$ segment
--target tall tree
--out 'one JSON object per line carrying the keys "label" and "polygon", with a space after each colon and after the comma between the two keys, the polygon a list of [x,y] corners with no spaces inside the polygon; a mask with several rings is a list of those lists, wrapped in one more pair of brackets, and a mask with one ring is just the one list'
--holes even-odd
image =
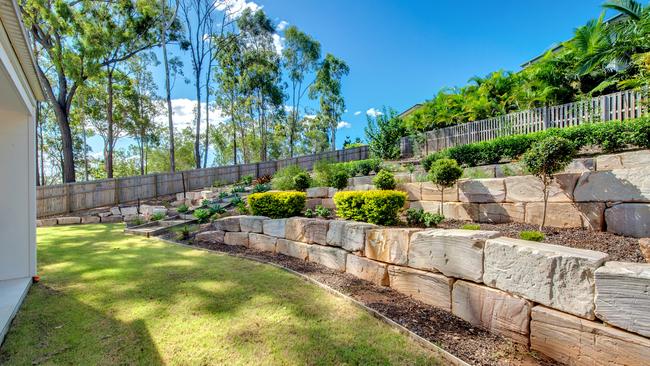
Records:
{"label": "tall tree", "polygon": [[349,73],[349,66],[342,60],[337,58],[331,54],[327,54],[316,74],[316,79],[309,91],[311,98],[319,98],[320,109],[319,113],[328,124],[331,136],[330,141],[330,147],[332,151],[336,150],[336,134],[339,121],[345,109],[345,103],[342,94],[342,77]]}
{"label": "tall tree", "polygon": [[170,62],[167,51],[168,33],[172,30],[174,25],[178,25],[176,18],[179,5],[178,0],[173,0],[173,5],[169,4],[168,0],[160,0],[161,21],[159,23],[161,44],[163,59],[165,78],[165,90],[167,113],[168,127],[169,139],[168,137],[170,171],[174,173],[176,169],[175,160],[174,129],[172,103],[171,102],[171,91],[172,87],[171,82],[172,76],[171,71],[177,70],[170,67]]}
{"label": "tall tree", "polygon": [[300,114],[300,101],[313,82],[305,83],[304,81],[307,74],[314,70],[316,67],[321,55],[321,48],[320,43],[301,31],[296,26],[291,26],[284,32],[285,40],[285,47],[283,50],[283,55],[284,65],[288,72],[291,85],[291,108],[287,126],[287,131],[290,157],[294,157],[294,147]]}

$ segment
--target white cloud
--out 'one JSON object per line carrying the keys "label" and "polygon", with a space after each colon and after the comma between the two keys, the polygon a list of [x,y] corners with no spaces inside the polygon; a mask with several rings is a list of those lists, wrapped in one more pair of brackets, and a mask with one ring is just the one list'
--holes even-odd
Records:
{"label": "white cloud", "polygon": [[287,21],[283,20],[278,23],[277,28],[278,31],[284,31],[289,24]]}
{"label": "white cloud", "polygon": [[[173,120],[175,129],[180,131],[188,127],[195,128],[195,115],[196,101],[186,98],[180,98],[178,99],[172,99],[172,108]],[[227,118],[220,112],[222,111],[211,107],[209,113],[210,124],[212,128],[217,124],[227,121]],[[205,124],[206,102],[201,102],[201,129],[205,132]],[[163,114],[156,117],[156,122],[166,127],[168,122],[167,118],[166,107]]]}
{"label": "white cloud", "polygon": [[284,46],[283,47],[284,38],[277,34],[273,34],[273,42],[275,50],[278,55],[282,55],[281,54],[283,50]]}
{"label": "white cloud", "polygon": [[359,111],[357,111],[353,113],[355,114],[353,115],[357,116],[361,114],[363,112]]}
{"label": "white cloud", "polygon": [[241,16],[242,12],[246,9],[250,9],[253,13],[263,8],[264,7],[252,1],[242,0],[217,0],[215,5],[218,10],[222,11],[226,11],[229,15],[229,17],[235,19]]}
{"label": "white cloud", "polygon": [[337,129],[347,128],[351,128],[351,124],[347,122],[343,121],[340,121],[337,126]]}
{"label": "white cloud", "polygon": [[383,115],[384,114],[380,111],[374,108],[371,108],[366,111],[366,114],[372,117],[375,117]]}

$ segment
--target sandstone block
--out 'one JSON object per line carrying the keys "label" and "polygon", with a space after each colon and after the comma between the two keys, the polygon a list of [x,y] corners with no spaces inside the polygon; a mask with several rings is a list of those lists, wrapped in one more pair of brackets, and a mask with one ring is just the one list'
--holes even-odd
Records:
{"label": "sandstone block", "polygon": [[[578,228],[582,227],[597,230],[602,230],[604,219],[605,204],[598,202],[586,202],[584,203],[549,203],[547,209],[545,225],[550,227],[573,228]],[[525,222],[530,224],[541,225],[543,214],[543,202],[526,203],[526,213]]]}
{"label": "sandstone block", "polygon": [[123,217],[120,215],[111,215],[113,216],[101,217],[101,223],[119,223],[123,221]]}
{"label": "sandstone block", "polygon": [[291,257],[298,258],[303,260],[307,260],[309,256],[308,249],[311,245],[303,243],[284,239],[277,239],[276,250],[277,252]]}
{"label": "sandstone block", "polygon": [[80,224],[81,222],[81,218],[79,217],[59,217],[57,220],[57,224],[60,225],[65,225]]}
{"label": "sandstone block", "polygon": [[347,255],[346,272],[364,280],[368,281],[380,286],[388,286],[388,281],[387,264],[375,261],[352,254]]}
{"label": "sandstone block", "polygon": [[263,233],[266,235],[273,236],[279,238],[285,238],[286,223],[287,219],[269,219],[263,221]]}
{"label": "sandstone block", "polygon": [[346,261],[347,251],[337,248],[318,245],[308,245],[309,260],[335,270],[342,272],[346,271]]}
{"label": "sandstone block", "polygon": [[432,271],[438,271],[450,277],[461,278],[481,283],[483,276],[483,250],[486,240],[497,237],[499,233],[495,231],[467,230],[455,229],[450,230],[442,229],[434,229],[415,233],[411,238],[408,256],[408,263],[409,267]]}
{"label": "sandstone block", "polygon": [[624,366],[637,365],[647,365],[650,358],[650,340],[600,323],[586,320],[541,306],[534,306],[531,313],[531,348],[565,364],[572,365]]}
{"label": "sandstone block", "polygon": [[119,207],[111,207],[110,211],[112,215],[118,216],[116,215],[121,215],[121,212]]}
{"label": "sandstone block", "polygon": [[327,187],[316,187],[314,188],[308,188],[306,192],[307,196],[307,198],[327,198],[329,193],[329,188]]}
{"label": "sandstone block", "polygon": [[565,173],[581,173],[595,170],[595,158],[579,158],[574,160],[562,171]]}
{"label": "sandstone block", "polygon": [[274,253],[276,249],[277,238],[261,234],[255,233],[249,233],[249,248],[250,248],[262,251],[270,252]]}
{"label": "sandstone block", "polygon": [[[525,176],[514,176],[505,178],[506,193],[506,202],[544,202],[543,185],[540,179],[531,175]],[[549,187],[549,191],[548,202],[573,202],[573,190],[580,176],[577,172],[571,174],[556,174],[553,182]]]}
{"label": "sandstone block", "polygon": [[248,233],[236,232],[225,232],[224,237],[224,243],[228,245],[232,245],[243,246],[248,247],[249,243],[249,235]]}
{"label": "sandstone block", "polygon": [[322,199],[322,201],[321,205],[325,208],[327,208],[331,210],[335,210],[336,208],[336,206],[334,200],[331,198],[324,198],[326,199]]}
{"label": "sandstone block", "polygon": [[318,206],[322,204],[322,198],[311,198],[306,200],[305,207],[308,209],[314,209]]}
{"label": "sandstone block", "polygon": [[454,280],[443,275],[431,273],[406,267],[394,266],[390,265],[388,268],[390,287],[417,300],[443,309],[449,311],[451,310],[451,291]]}
{"label": "sandstone block", "polygon": [[270,218],[263,216],[242,216],[239,221],[240,225],[240,229],[242,232],[257,233],[263,233],[263,222]]}
{"label": "sandstone block", "polygon": [[519,163],[508,163],[504,164],[497,164],[495,167],[495,177],[498,178],[513,176],[525,175],[525,170],[523,166]]}
{"label": "sandstone block", "polygon": [[39,220],[41,223],[41,227],[45,227],[56,226],[57,224],[57,219],[55,218],[51,218],[47,219],[43,219]]}
{"label": "sandstone block", "polygon": [[332,187],[328,187],[328,198],[332,198],[337,191],[338,193],[338,189]]}
{"label": "sandstone block", "polygon": [[638,237],[650,237],[650,204],[645,204],[623,203],[614,206],[605,210],[605,219],[607,226],[607,231],[627,236]]}
{"label": "sandstone block", "polygon": [[529,322],[532,305],[530,301],[511,295],[506,292],[464,281],[456,281],[453,286],[452,297],[452,313],[474,325],[481,326],[495,333],[500,334],[519,343],[528,345],[529,339]]}
{"label": "sandstone block", "polygon": [[485,204],[479,204],[479,222],[494,223],[524,222],[525,216],[525,203],[487,203]]}
{"label": "sandstone block", "polygon": [[363,176],[359,177],[355,177],[351,178],[351,179],[353,183],[348,185],[356,186],[369,185],[373,185],[373,182],[374,176]]}
{"label": "sandstone block", "polygon": [[482,179],[483,178],[496,178],[496,165],[485,165],[487,166],[482,166],[468,167],[464,169],[463,177],[466,178]]}
{"label": "sandstone block", "polygon": [[240,219],[245,216],[231,216],[215,220],[213,224],[214,229],[229,232],[239,232],[241,229],[240,223]]}
{"label": "sandstone block", "polygon": [[[421,185],[421,200],[426,201],[441,201],[442,197],[442,191],[436,187],[433,183],[429,182],[422,182]],[[459,201],[458,185],[455,185],[452,187],[444,189],[444,202],[454,202]]]}
{"label": "sandstone block", "polygon": [[411,235],[421,230],[417,229],[390,228],[392,229],[373,229],[366,232],[365,256],[372,259],[393,264],[406,265],[408,260],[408,251]]}
{"label": "sandstone block", "polygon": [[121,212],[121,213],[123,216],[132,215],[138,215],[138,208],[135,206],[132,206],[128,207],[124,207],[120,208]]}
{"label": "sandstone block", "polygon": [[196,234],[195,239],[198,243],[199,242],[214,244],[220,244],[224,243],[225,235],[225,231],[216,230],[211,231],[206,231]]}
{"label": "sandstone block", "polygon": [[329,222],[329,229],[327,235],[327,240],[326,244],[332,246],[340,247],[348,251],[359,251],[364,250],[365,244],[365,237],[367,230],[379,227],[376,225],[359,222],[339,220],[333,220]]}
{"label": "sandstone block", "polygon": [[595,272],[596,297],[595,301],[597,317],[610,324],[646,337],[650,337],[650,264],[615,262],[608,262]]}
{"label": "sandstone block", "polygon": [[459,200],[462,202],[481,203],[500,202],[504,202],[506,197],[504,178],[490,178],[486,179],[462,180],[459,184]]}
{"label": "sandstone block", "polygon": [[440,210],[440,206],[441,202],[439,201],[411,201],[413,202],[408,202],[408,204],[409,208],[420,209],[424,210],[426,212],[438,213]]}
{"label": "sandstone block", "polygon": [[650,202],[650,174],[648,174],[646,168],[632,168],[630,169],[621,169],[606,171],[585,172],[581,176],[574,191],[575,202],[614,202],[618,201],[627,202]]}
{"label": "sandstone block", "polygon": [[578,249],[562,246],[501,237],[487,240],[484,251],[484,267],[483,282],[489,286],[497,288],[556,309],[589,319],[594,319],[594,271],[608,259],[608,254],[589,250]]}
{"label": "sandstone block", "polygon": [[422,199],[421,190],[422,183],[401,183],[396,185],[396,190],[402,191],[407,193],[408,197],[407,196],[408,201],[418,201]]}
{"label": "sandstone block", "polygon": [[82,217],[81,218],[81,223],[84,224],[89,224],[100,223],[101,220],[100,217],[96,216],[84,216]]}
{"label": "sandstone block", "polygon": [[289,218],[286,223],[286,239],[312,244],[315,243],[325,245],[327,244],[327,236],[329,221],[327,220],[295,217],[293,218]]}
{"label": "sandstone block", "polygon": [[639,239],[639,248],[643,257],[644,257],[646,262],[650,264],[650,238],[643,238]]}
{"label": "sandstone block", "polygon": [[633,151],[616,154],[601,155],[596,157],[596,169],[599,171],[612,170],[619,169],[640,168],[646,167],[650,165],[650,150],[640,150],[638,151]]}
{"label": "sandstone block", "polygon": [[[479,221],[479,204],[471,203],[449,202],[445,202],[443,206],[443,214],[446,218],[459,220],[470,221]],[[437,212],[436,210],[431,212]]]}

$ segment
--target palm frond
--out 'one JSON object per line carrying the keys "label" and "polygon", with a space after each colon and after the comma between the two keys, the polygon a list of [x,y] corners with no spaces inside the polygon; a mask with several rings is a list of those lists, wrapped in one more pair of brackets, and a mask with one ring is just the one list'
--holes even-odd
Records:
{"label": "palm frond", "polygon": [[604,8],[614,10],[626,15],[635,20],[639,20],[641,18],[643,10],[643,6],[638,2],[634,0],[608,0],[601,6]]}

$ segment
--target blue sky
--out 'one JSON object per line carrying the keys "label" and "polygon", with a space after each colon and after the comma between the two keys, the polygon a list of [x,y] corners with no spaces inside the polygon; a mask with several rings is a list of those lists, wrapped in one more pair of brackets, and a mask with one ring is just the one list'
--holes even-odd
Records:
{"label": "blue sky", "polygon": [[[259,6],[278,24],[283,21],[298,27],[321,42],[324,54],[329,52],[346,61],[350,67],[350,75],[344,79],[343,90],[348,110],[342,118],[349,126],[338,131],[339,145],[346,136],[363,138],[367,111],[372,108],[391,107],[399,111],[430,98],[441,88],[462,85],[472,76],[485,74],[500,69],[517,71],[522,63],[542,53],[556,43],[571,38],[573,29],[600,15],[602,0],[544,1],[435,1],[415,0],[411,1],[331,0],[257,0],[253,2],[246,1],[251,6]],[[179,119],[191,120],[190,109],[181,107],[183,101],[188,106],[195,99],[193,86],[177,82],[171,96],[178,101]],[[172,48],[172,52],[180,56],[185,65],[186,74],[191,75],[190,56]],[[157,71],[156,80],[161,87],[164,83],[161,73]],[[130,142],[126,138],[120,146]]]}

